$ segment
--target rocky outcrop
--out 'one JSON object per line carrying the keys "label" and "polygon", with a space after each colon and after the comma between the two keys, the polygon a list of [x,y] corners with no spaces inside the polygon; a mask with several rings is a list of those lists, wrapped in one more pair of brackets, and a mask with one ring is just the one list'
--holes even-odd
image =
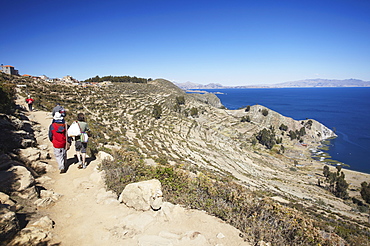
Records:
{"label": "rocky outcrop", "polygon": [[206,104],[208,104],[216,108],[221,108],[223,106],[220,100],[215,94],[211,93],[195,94],[190,94],[190,96],[191,96],[202,102]]}

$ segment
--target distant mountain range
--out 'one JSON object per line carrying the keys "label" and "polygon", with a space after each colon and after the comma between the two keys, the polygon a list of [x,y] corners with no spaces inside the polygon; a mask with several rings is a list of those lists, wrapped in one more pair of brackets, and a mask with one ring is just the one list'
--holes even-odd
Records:
{"label": "distant mountain range", "polygon": [[216,89],[239,88],[276,88],[309,87],[370,87],[370,81],[366,81],[355,79],[336,80],[324,79],[307,79],[303,80],[288,82],[265,85],[260,85],[238,86],[224,86],[218,83],[211,83],[206,85],[193,83],[189,82],[183,83],[173,83],[180,88],[185,90],[190,89]]}

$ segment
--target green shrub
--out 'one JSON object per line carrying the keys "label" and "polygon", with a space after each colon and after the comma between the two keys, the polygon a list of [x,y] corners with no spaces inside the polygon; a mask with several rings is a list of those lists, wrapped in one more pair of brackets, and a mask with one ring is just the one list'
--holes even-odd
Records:
{"label": "green shrub", "polygon": [[[248,240],[253,244],[257,243],[262,238],[274,245],[306,245],[322,243],[325,240],[314,232],[313,222],[308,219],[304,219],[298,211],[275,204],[268,199],[260,199],[245,187],[234,182],[231,178],[223,177],[218,178],[205,170],[199,171],[197,176],[189,175],[189,171],[183,170],[176,166],[166,165],[149,166],[144,164],[137,152],[133,152],[122,150],[114,153],[114,161],[103,160],[102,167],[106,174],[106,184],[108,188],[120,194],[126,185],[130,183],[153,179],[157,179],[161,182],[164,199],[169,202],[176,204],[181,204],[190,208],[199,209],[204,211],[221,219],[242,231]],[[302,227],[303,222],[311,226]]]}
{"label": "green shrub", "polygon": [[264,128],[259,132],[257,133],[256,138],[260,144],[261,144],[267,147],[265,148],[271,149],[276,143],[275,133],[274,133],[273,129],[268,129]]}
{"label": "green shrub", "polygon": [[326,188],[336,196],[340,198],[344,199],[348,198],[348,192],[347,190],[349,186],[345,179],[345,175],[341,170],[341,166],[337,166],[337,172],[330,172],[329,168],[326,164],[323,169],[323,175],[325,176],[327,184]]}
{"label": "green shrub", "polygon": [[369,184],[366,182],[362,182],[361,185],[361,189],[360,193],[363,200],[364,198],[365,202],[370,204],[370,182]]}
{"label": "green shrub", "polygon": [[193,118],[194,117],[198,116],[198,109],[194,107],[192,109],[191,107],[190,114]]}
{"label": "green shrub", "polygon": [[176,104],[180,105],[184,105],[185,103],[185,97],[183,96],[177,96],[176,99]]}
{"label": "green shrub", "polygon": [[250,122],[251,121],[250,116],[244,116],[241,118],[241,122]]}
{"label": "green shrub", "polygon": [[288,126],[287,126],[283,124],[281,124],[279,128],[279,129],[283,131],[287,131],[288,130]]}
{"label": "green shrub", "polygon": [[159,104],[155,104],[153,110],[152,114],[155,119],[160,119],[162,114],[162,109],[160,105]]}
{"label": "green shrub", "polygon": [[12,112],[14,110],[15,106],[14,100],[15,94],[15,87],[13,84],[1,81],[0,84],[0,113],[4,113],[8,114]]}
{"label": "green shrub", "polygon": [[269,115],[268,114],[268,110],[267,109],[263,109],[262,111],[262,115],[265,116]]}

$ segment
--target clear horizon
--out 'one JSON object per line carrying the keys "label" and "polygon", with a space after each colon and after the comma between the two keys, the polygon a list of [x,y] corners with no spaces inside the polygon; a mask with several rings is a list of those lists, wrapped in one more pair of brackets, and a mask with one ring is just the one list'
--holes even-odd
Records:
{"label": "clear horizon", "polygon": [[179,83],[190,82],[200,84],[218,83],[227,86],[273,84],[292,81],[317,78],[342,80],[353,78],[370,82],[370,2],[365,0],[328,0],[298,1],[290,0],[274,1],[270,0],[254,1],[171,1],[165,0],[156,2],[143,0],[131,1],[98,1],[94,0],[64,1],[21,1],[5,1],[2,5],[3,12],[0,18],[3,24],[2,29],[0,53],[0,64],[14,66],[21,74],[44,75],[54,78],[70,75],[79,80],[83,80],[96,76],[133,76],[156,79],[162,78]]}

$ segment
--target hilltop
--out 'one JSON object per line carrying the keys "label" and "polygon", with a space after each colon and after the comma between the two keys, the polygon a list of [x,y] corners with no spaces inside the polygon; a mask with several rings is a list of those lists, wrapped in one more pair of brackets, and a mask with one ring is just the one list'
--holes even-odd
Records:
{"label": "hilltop", "polygon": [[[155,175],[163,184],[165,200],[194,208],[201,209],[221,218],[242,231],[245,238],[254,244],[261,239],[274,245],[296,244],[310,245],[307,239],[333,246],[339,242],[364,242],[369,228],[367,215],[353,202],[336,197],[325,188],[325,178],[323,174],[323,164],[310,159],[312,152],[320,147],[322,140],[336,136],[329,128],[312,119],[297,121],[259,105],[237,110],[224,109],[215,95],[196,95],[188,94],[170,82],[162,79],[158,79],[144,83],[117,83],[104,87],[85,87],[68,84],[53,84],[28,80],[21,81],[27,86],[27,92],[33,95],[37,103],[35,107],[40,110],[50,111],[56,102],[60,102],[66,107],[68,114],[67,121],[71,123],[73,115],[80,111],[86,113],[88,122],[92,129],[89,155],[93,156],[103,150],[113,155],[116,161],[111,163],[103,163],[101,167],[106,172],[105,179],[107,188],[118,194],[126,184],[127,172],[132,178],[145,179]],[[369,175],[342,169],[349,184],[349,196],[360,200],[360,182],[369,179]],[[185,197],[187,189],[196,181],[198,186],[189,194],[195,197]],[[177,180],[189,183],[189,187],[177,187]],[[26,91],[20,91],[24,96]],[[236,205],[243,205],[242,209]]]}

